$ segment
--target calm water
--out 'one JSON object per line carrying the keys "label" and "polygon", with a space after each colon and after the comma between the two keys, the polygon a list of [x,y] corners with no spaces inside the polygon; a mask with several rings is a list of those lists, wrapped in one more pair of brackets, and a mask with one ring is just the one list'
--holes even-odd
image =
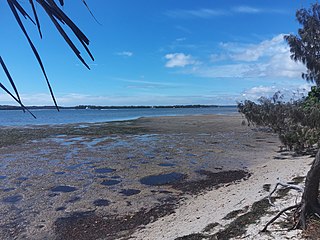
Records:
{"label": "calm water", "polygon": [[100,110],[61,110],[59,113],[55,110],[31,110],[36,115],[37,119],[34,119],[30,114],[17,110],[4,110],[0,111],[0,126],[14,126],[33,125],[56,124],[79,123],[88,123],[103,122],[135,119],[141,117],[167,116],[190,115],[220,114],[233,114],[237,112],[236,107],[219,107],[215,108],[173,108],[163,109],[159,108],[151,109],[153,108],[143,109],[122,109]]}

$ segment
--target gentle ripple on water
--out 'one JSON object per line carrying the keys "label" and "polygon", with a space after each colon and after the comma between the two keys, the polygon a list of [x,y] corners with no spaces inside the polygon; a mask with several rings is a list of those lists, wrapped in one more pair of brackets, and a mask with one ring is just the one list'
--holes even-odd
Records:
{"label": "gentle ripple on water", "polygon": [[[0,110],[0,126],[13,126],[36,125],[79,123],[93,123],[115,121],[136,119],[140,117],[174,116],[183,115],[192,115],[215,114],[233,114],[237,113],[237,107],[211,107],[209,108],[148,108],[126,109],[95,110],[85,110],[63,109],[59,112],[55,110],[40,109],[31,111],[36,115],[37,119],[34,119],[31,115],[27,114],[20,110]],[[87,124],[82,124],[81,127],[86,128]]]}

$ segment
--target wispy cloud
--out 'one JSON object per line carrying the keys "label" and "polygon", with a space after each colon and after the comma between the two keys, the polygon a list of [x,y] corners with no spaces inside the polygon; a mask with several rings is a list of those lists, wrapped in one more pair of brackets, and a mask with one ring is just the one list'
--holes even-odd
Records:
{"label": "wispy cloud", "polygon": [[166,54],[165,57],[168,60],[165,66],[169,68],[178,67],[184,67],[188,65],[192,65],[197,64],[199,63],[195,60],[193,58],[191,55],[187,55],[183,53],[169,53],[171,54]]}
{"label": "wispy cloud", "polygon": [[217,17],[225,16],[229,16],[237,14],[252,14],[265,13],[282,14],[286,12],[285,10],[279,9],[266,9],[258,8],[251,6],[242,5],[240,6],[236,6],[232,8],[226,9],[222,9],[204,8],[188,10],[189,9],[183,9],[169,10],[165,12],[165,16],[166,15],[172,18],[178,18],[182,19],[197,18],[207,19]]}
{"label": "wispy cloud", "polygon": [[175,10],[170,10],[165,13],[168,16],[174,18],[191,18],[189,17],[198,18],[209,18],[219,16],[227,15],[228,13],[228,11],[216,9],[201,8],[203,9],[193,10],[181,10],[183,9]]}
{"label": "wispy cloud", "polygon": [[124,51],[120,52],[117,52],[116,55],[126,57],[132,57],[133,56],[133,52],[129,51]]}
{"label": "wispy cloud", "polygon": [[233,8],[232,11],[238,13],[245,13],[254,14],[262,12],[263,10],[258,8],[247,6],[240,6]]}
{"label": "wispy cloud", "polygon": [[[235,104],[238,95],[222,94],[217,94],[197,95],[193,94],[187,95],[180,95],[162,94],[151,92],[153,93],[147,93],[132,95],[95,95],[75,93],[59,94],[56,96],[60,106],[94,105],[120,106],[129,105],[147,105],[145,106],[155,105],[194,104]],[[24,94],[22,95],[25,105],[53,105],[49,94],[43,93],[38,93],[36,94]],[[0,97],[1,104],[16,105],[16,102],[12,101],[9,96],[1,94]]]}
{"label": "wispy cloud", "polygon": [[154,89],[169,89],[181,87],[183,85],[180,83],[164,81],[152,81],[142,80],[130,79],[118,78],[114,78],[115,80],[124,82],[129,84],[126,87],[126,88],[131,89],[149,89],[147,90]]}

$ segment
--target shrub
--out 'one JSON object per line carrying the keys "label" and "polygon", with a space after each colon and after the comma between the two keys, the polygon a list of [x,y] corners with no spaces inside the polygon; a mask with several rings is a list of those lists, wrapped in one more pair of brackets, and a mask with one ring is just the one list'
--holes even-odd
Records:
{"label": "shrub", "polygon": [[287,102],[282,101],[282,97],[278,91],[272,98],[260,98],[257,103],[247,100],[238,104],[238,111],[245,116],[249,124],[260,126],[268,127],[278,134],[281,141],[286,148],[300,152],[313,149],[315,146],[319,146],[320,130],[320,88],[315,86],[314,86],[308,94],[308,96],[298,100]]}

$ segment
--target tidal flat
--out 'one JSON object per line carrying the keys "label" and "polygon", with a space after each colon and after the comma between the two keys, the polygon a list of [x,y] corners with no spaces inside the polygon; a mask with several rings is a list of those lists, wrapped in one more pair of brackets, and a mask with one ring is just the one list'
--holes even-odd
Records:
{"label": "tidal flat", "polygon": [[172,213],[188,196],[217,187],[221,184],[250,177],[247,167],[262,163],[264,154],[278,150],[279,141],[277,136],[269,132],[256,130],[242,124],[243,118],[238,114],[230,116],[212,115],[143,118],[135,120],[103,123],[13,127],[4,127],[0,129],[0,212],[2,217],[0,221],[0,239],[115,239],[123,237],[128,238],[137,229],[165,215]]}

